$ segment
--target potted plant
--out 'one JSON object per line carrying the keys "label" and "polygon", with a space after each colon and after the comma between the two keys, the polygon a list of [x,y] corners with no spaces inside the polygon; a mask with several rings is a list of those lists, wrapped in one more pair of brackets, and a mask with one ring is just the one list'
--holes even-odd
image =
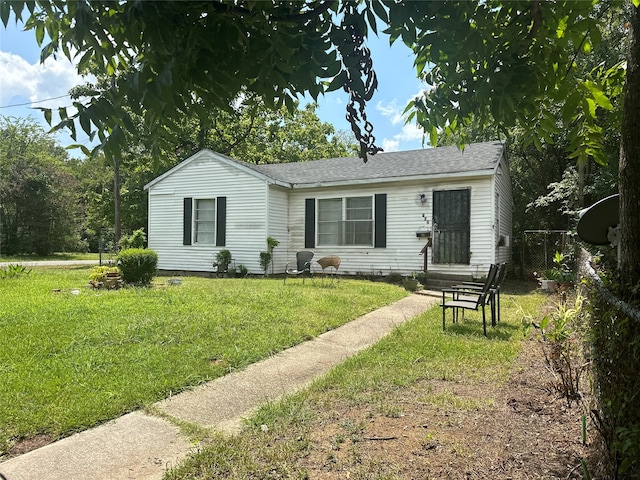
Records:
{"label": "potted plant", "polygon": [[568,263],[568,257],[559,251],[555,251],[554,261],[554,267],[544,270],[541,274],[539,278],[540,283],[543,290],[554,292],[560,287],[565,290],[571,287],[574,281],[574,276]]}
{"label": "potted plant", "polygon": [[556,268],[550,268],[543,271],[539,277],[539,281],[542,289],[546,291],[553,292],[557,290],[558,283],[561,278],[561,272]]}
{"label": "potted plant", "polygon": [[404,288],[409,291],[415,292],[418,288],[419,282],[414,271],[408,276],[403,278],[402,283]]}

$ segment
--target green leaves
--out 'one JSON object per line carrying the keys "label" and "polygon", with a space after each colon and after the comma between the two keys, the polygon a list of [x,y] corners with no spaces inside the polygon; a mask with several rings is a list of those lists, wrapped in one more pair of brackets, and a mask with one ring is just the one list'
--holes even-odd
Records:
{"label": "green leaves", "polygon": [[587,81],[582,85],[588,90],[591,95],[595,105],[596,105],[607,110],[613,110],[613,106],[608,98],[599,87],[592,81]]}
{"label": "green leaves", "polygon": [[416,55],[416,70],[431,87],[420,102],[414,102],[408,111],[408,118],[415,120],[437,141],[444,134],[461,135],[468,119],[510,128],[517,125],[522,128],[524,136],[539,149],[545,144],[553,144],[557,136],[567,131],[571,155],[580,160],[591,158],[600,163],[606,163],[603,147],[603,120],[614,122],[617,115],[615,99],[620,95],[623,76],[618,68],[593,67],[589,71],[589,58],[603,43],[602,30],[608,26],[607,10],[596,2],[526,2],[531,11],[518,2],[492,1],[489,9],[483,2],[419,2],[412,14],[402,7],[390,8],[388,32],[410,43]]}
{"label": "green leaves", "polygon": [[[58,127],[74,129],[78,122],[85,133],[96,131],[106,152],[116,152],[125,145],[112,136],[116,126],[124,130],[130,129],[122,113],[123,104],[142,115],[147,125],[171,125],[205,105],[209,108],[226,108],[239,94],[254,93],[264,97],[267,105],[295,109],[296,95],[308,93],[315,99],[330,81],[331,88],[339,88],[358,76],[359,62],[342,66],[336,55],[336,44],[330,41],[329,32],[345,16],[336,2],[256,2],[248,4],[227,0],[211,4],[196,2],[123,2],[106,4],[98,2],[65,2],[50,0],[31,6],[25,2],[0,2],[0,17],[6,25],[12,13],[17,18],[29,10],[26,28],[32,29],[39,43],[51,39],[41,50],[41,61],[58,52],[75,57],[80,73],[91,72],[103,82],[97,93],[78,105],[78,114],[59,119]],[[379,0],[372,0],[359,14],[351,17],[353,27],[366,36],[367,28],[376,29],[376,15],[385,13],[385,8]],[[354,81],[355,89],[375,88],[375,82]],[[351,43],[353,38],[345,34],[342,41]],[[355,73],[339,75],[342,70]],[[46,119],[53,121],[49,111]]]}
{"label": "green leaves", "polygon": [[[145,125],[171,127],[188,115],[202,115],[206,108],[225,108],[241,94],[262,95],[268,108],[294,110],[296,95],[309,93],[314,99],[322,92],[344,88],[350,95],[348,114],[364,151],[375,151],[371,124],[366,121],[365,105],[377,87],[377,78],[363,39],[371,32],[377,32],[377,22],[385,22],[391,43],[399,38],[414,49],[416,71],[434,88],[411,116],[437,141],[439,133],[461,129],[465,119],[474,118],[504,126],[520,124],[531,137],[550,141],[559,130],[572,127],[573,122],[586,123],[579,131],[593,132],[590,141],[596,142],[596,124],[602,111],[614,112],[621,70],[605,75],[606,69],[589,75],[576,72],[581,57],[591,55],[602,43],[601,28],[606,22],[600,2],[515,2],[505,1],[397,2],[389,0],[368,0],[364,2],[241,2],[225,0],[211,4],[195,2],[124,2],[104,4],[100,2],[65,2],[48,0],[32,4],[17,1],[0,3],[0,17],[6,25],[12,13],[18,19],[24,10],[31,12],[26,24],[39,42],[52,41],[41,48],[41,61],[61,50],[66,56],[76,55],[79,72],[91,71],[105,82],[96,94],[78,104],[78,114],[61,119],[59,126],[75,129],[77,122],[85,133],[97,131],[106,153],[124,148],[126,133],[110,138],[116,128],[133,134],[123,107],[143,116]],[[45,114],[51,122],[51,112]]]}
{"label": "green leaves", "polygon": [[1,1],[0,4],[0,19],[5,27],[8,25],[9,17],[10,19],[11,9],[10,5],[8,1]]}

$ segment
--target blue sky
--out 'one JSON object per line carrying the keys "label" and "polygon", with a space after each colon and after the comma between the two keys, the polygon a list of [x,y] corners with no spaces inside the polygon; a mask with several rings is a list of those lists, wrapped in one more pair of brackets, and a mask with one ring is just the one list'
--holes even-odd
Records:
{"label": "blue sky", "polygon": [[[70,105],[70,99],[64,95],[74,86],[84,82],[77,74],[75,68],[63,55],[59,55],[57,60],[50,58],[42,65],[39,61],[39,51],[33,31],[23,32],[22,25],[11,22],[7,28],[0,24],[0,108],[0,116],[26,117],[30,115],[48,129],[42,113],[36,107],[56,108]],[[368,41],[379,83],[378,90],[367,106],[367,113],[374,126],[375,143],[388,151],[398,151],[422,148],[422,132],[413,125],[405,125],[401,114],[407,103],[424,88],[424,84],[416,79],[411,51],[399,41],[390,48],[387,36],[380,34],[379,38],[373,37]],[[321,120],[333,124],[337,130],[351,130],[345,118],[347,97],[341,90],[320,98],[317,113]],[[64,131],[55,135],[60,144],[65,147],[75,142]],[[88,139],[79,128],[78,143],[90,144]],[[80,150],[71,150],[70,155],[81,157]]]}

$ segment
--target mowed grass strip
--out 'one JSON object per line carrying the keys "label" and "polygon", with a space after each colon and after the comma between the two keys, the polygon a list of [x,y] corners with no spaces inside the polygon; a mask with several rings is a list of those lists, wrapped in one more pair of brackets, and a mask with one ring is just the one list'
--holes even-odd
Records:
{"label": "mowed grass strip", "polygon": [[[486,397],[462,398],[448,389],[435,395],[430,383],[478,385],[484,383],[499,384],[507,380],[530,322],[539,315],[539,309],[548,299],[546,295],[524,289],[512,290],[502,294],[502,321],[496,328],[488,327],[488,338],[482,334],[481,316],[475,312],[466,312],[466,319],[453,326],[448,315],[447,331],[443,332],[441,310],[437,305],[422,315],[400,326],[374,346],[347,360],[307,389],[280,401],[266,404],[249,420],[244,431],[233,437],[217,436],[208,446],[165,474],[165,480],[206,479],[286,478],[290,479],[309,478],[309,473],[303,465],[306,459],[319,448],[313,443],[314,433],[324,431],[337,421],[342,431],[333,438],[349,452],[339,463],[328,457],[322,471],[337,478],[350,471],[350,478],[398,479],[397,466],[385,463],[384,458],[370,459],[361,453],[367,448],[361,437],[364,426],[377,416],[394,417],[401,416],[408,405],[429,405],[440,408],[481,410],[493,406],[495,399]],[[342,417],[345,412],[354,412],[360,419]]]}
{"label": "mowed grass strip", "polygon": [[342,280],[332,285],[294,279],[283,285],[282,279],[213,279],[183,277],[181,286],[168,286],[165,279],[159,278],[153,288],[129,288],[116,291],[93,290],[87,287],[90,268],[34,269],[31,274],[0,281],[0,454],[7,452],[16,441],[42,434],[60,437],[92,426],[254,362],[327,331],[406,295],[399,287],[382,283]]}
{"label": "mowed grass strip", "polygon": [[[61,252],[45,256],[29,255],[0,255],[0,262],[7,262],[15,264],[19,264],[23,262],[42,261],[61,261],[84,260],[93,260],[98,261],[100,256],[98,253],[77,253]],[[115,256],[105,253],[103,256],[103,260],[114,257]]]}

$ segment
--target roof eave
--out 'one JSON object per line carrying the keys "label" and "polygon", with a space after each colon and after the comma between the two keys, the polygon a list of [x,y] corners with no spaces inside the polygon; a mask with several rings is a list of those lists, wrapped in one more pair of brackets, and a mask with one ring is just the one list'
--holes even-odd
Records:
{"label": "roof eave", "polygon": [[485,177],[495,175],[495,169],[486,170],[478,170],[466,172],[435,174],[413,175],[394,177],[386,177],[355,180],[344,180],[324,182],[302,183],[294,183],[290,184],[290,188],[295,189],[307,189],[329,187],[340,187],[354,185],[364,185],[399,182],[433,180],[444,180],[461,178],[480,177]]}

